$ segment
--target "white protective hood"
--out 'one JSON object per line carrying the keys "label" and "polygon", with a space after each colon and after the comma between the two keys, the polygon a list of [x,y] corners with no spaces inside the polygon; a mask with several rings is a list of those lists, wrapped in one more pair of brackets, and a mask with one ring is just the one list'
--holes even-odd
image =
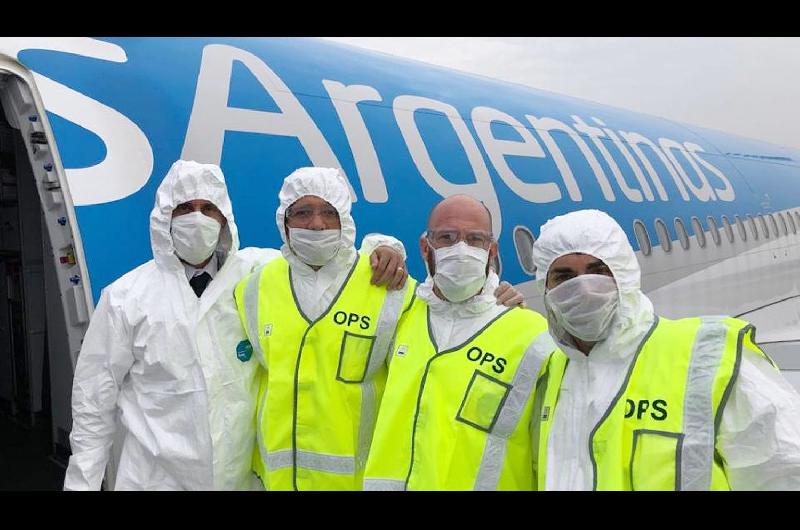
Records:
{"label": "white protective hood", "polygon": [[[104,289],[84,339],[75,372],[72,397],[73,427],[71,434],[72,454],[66,475],[65,489],[99,489],[112,443],[118,456],[114,488],[122,490],[149,490],[248,489],[253,482],[250,467],[255,430],[256,360],[237,356],[245,337],[232,295],[235,284],[278,252],[262,249],[238,249],[238,235],[223,175],[218,166],[177,160],[159,187],[150,219],[153,259],[130,271]],[[199,299],[189,287],[183,265],[174,252],[170,229],[172,211],[179,203],[201,198],[213,202],[228,220],[218,242],[219,271]]]}
{"label": "white protective hood", "polygon": [[[604,261],[615,276],[620,291],[620,305],[609,336],[596,344],[587,357],[571,347],[562,348],[571,360],[561,384],[559,403],[552,415],[552,423],[547,450],[546,490],[592,490],[593,468],[589,451],[591,434],[603,417],[624,382],[628,367],[644,336],[652,325],[654,317],[652,304],[640,290],[640,267],[624,232],[610,216],[598,210],[584,210],[553,218],[542,226],[539,238],[534,245],[533,256],[537,271],[537,283],[543,291],[547,272],[553,261],[562,255],[575,252],[590,254]],[[743,351],[739,374],[716,430],[717,440],[715,447],[725,463],[727,475],[733,490],[796,490],[800,481],[800,401],[796,392],[762,356],[746,346]]]}
{"label": "white protective hood", "polygon": [[[604,342],[620,345],[620,340],[625,343],[630,339],[636,339],[642,330],[650,327],[654,317],[652,302],[641,292],[641,270],[635,254],[624,231],[616,221],[607,214],[598,210],[580,210],[556,217],[548,221],[541,227],[539,236],[533,245],[533,257],[536,268],[536,285],[544,293],[547,274],[552,263],[561,256],[572,253],[588,254],[600,259],[609,267],[617,283],[619,294],[619,307],[611,325],[611,332]],[[614,348],[619,356],[626,356],[629,352]],[[563,347],[563,341],[553,336]]]}
{"label": "white protective hood", "polygon": [[284,244],[281,248],[283,254],[290,262],[299,261],[287,243],[285,231],[285,210],[302,197],[309,195],[318,197],[328,202],[338,211],[341,225],[341,244],[340,251],[334,259],[338,260],[351,256],[355,249],[356,228],[351,213],[351,198],[348,184],[344,177],[337,168],[306,167],[298,169],[285,178],[279,194],[280,203],[276,212],[276,222],[279,232]]}
{"label": "white protective hood", "polygon": [[220,268],[231,252],[239,249],[238,231],[234,219],[231,203],[222,171],[218,166],[211,164],[202,164],[192,161],[177,160],[172,166],[157,191],[155,204],[150,216],[150,228],[152,251],[157,266],[168,269],[183,269],[182,264],[175,253],[171,232],[172,211],[180,204],[192,200],[207,200],[213,203],[227,219],[227,225],[221,230],[217,250]]}

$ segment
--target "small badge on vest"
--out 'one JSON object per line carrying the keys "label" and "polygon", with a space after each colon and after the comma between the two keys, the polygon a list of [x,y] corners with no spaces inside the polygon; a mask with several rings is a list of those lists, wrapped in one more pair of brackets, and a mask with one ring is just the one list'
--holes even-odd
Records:
{"label": "small badge on vest", "polygon": [[266,337],[270,336],[272,331],[273,326],[270,322],[270,324],[266,324],[264,328],[264,336]]}
{"label": "small badge on vest", "polygon": [[397,350],[396,352],[396,356],[401,357],[406,355],[408,349],[408,345],[400,345]]}
{"label": "small badge on vest", "polygon": [[541,415],[541,421],[546,421],[549,419],[550,413],[550,406],[544,406]]}
{"label": "small badge on vest", "polygon": [[252,356],[253,350],[252,346],[249,340],[244,340],[237,344],[236,350],[236,354],[238,359],[242,362],[246,362],[250,360]]}

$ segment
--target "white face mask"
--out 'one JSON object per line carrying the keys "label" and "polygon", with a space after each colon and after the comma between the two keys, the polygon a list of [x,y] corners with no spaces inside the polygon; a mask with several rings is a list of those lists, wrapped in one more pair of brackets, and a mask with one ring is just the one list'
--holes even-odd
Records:
{"label": "white face mask", "polygon": [[171,230],[172,238],[176,253],[181,259],[192,265],[197,265],[209,258],[217,247],[222,226],[218,221],[199,212],[194,212],[187,214],[181,215],[172,219]]}
{"label": "white face mask", "polygon": [[615,280],[609,276],[593,274],[584,274],[571,279],[546,292],[544,301],[548,311],[548,319],[557,332],[559,326],[574,337],[586,342],[596,342],[608,337],[610,325],[617,310],[619,295]]}
{"label": "white face mask", "polygon": [[434,255],[436,272],[433,276],[433,282],[450,302],[461,302],[477,294],[486,282],[487,275],[486,270],[489,254],[488,250],[472,247],[462,241],[452,246],[435,249],[429,243],[429,248]]}
{"label": "white face mask", "polygon": [[341,229],[313,230],[289,227],[289,243],[292,250],[304,263],[314,266],[322,266],[329,262],[337,253],[341,246]]}

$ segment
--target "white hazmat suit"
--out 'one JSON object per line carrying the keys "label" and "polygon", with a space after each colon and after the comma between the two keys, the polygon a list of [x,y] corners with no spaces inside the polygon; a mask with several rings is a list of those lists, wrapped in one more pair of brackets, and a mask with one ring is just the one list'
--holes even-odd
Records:
{"label": "white hazmat suit", "polygon": [[[213,490],[250,489],[255,478],[250,469],[255,433],[256,360],[237,357],[237,347],[245,338],[233,298],[234,285],[254,269],[280,254],[276,250],[250,248],[239,250],[238,234],[223,174],[217,166],[178,160],[159,186],[150,219],[153,259],[126,274],[103,290],[83,343],[75,372],[72,400],[73,413],[72,450],[64,486],[66,490],[99,489],[108,462],[118,414],[124,433],[114,488],[118,490]],[[178,204],[199,198],[213,202],[228,221],[221,232],[216,252],[218,269],[199,299],[189,286],[185,267],[176,255],[170,230],[173,210]]]}
{"label": "white hazmat suit", "polygon": [[430,275],[426,278],[425,282],[419,285],[416,294],[427,303],[430,310],[431,331],[440,351],[444,351],[463,343],[500,314],[508,310],[507,306],[499,305],[494,294],[500,282],[496,273],[490,269],[485,283],[480,293],[460,303],[455,303],[439,298],[434,291],[434,281]]}
{"label": "white hazmat suit", "polygon": [[[570,359],[563,380],[547,446],[546,490],[591,490],[593,474],[588,448],[590,435],[619,391],[638,346],[654,321],[655,316],[652,303],[640,290],[640,266],[622,228],[609,215],[597,210],[582,210],[554,218],[543,225],[533,251],[538,286],[544,292],[547,273],[552,263],[561,256],[573,253],[589,254],[603,261],[612,271],[619,290],[618,310],[612,321],[609,335],[595,345],[588,356],[574,348],[551,323],[551,335]],[[800,489],[800,396],[765,359],[744,347],[740,371],[722,415],[715,447],[723,458],[729,483],[733,490]]]}
{"label": "white hazmat suit", "polygon": [[[347,278],[351,268],[358,255],[355,246],[356,228],[351,213],[351,199],[347,183],[337,168],[304,167],[295,171],[286,178],[279,194],[280,203],[276,213],[276,221],[279,232],[284,242],[281,248],[281,253],[288,262],[292,272],[292,285],[302,312],[312,321],[317,319],[329,306]],[[341,228],[341,237],[338,251],[330,261],[316,270],[301,260],[287,243],[284,229],[286,209],[304,196],[316,196],[326,201],[338,211]],[[405,261],[406,257],[404,246],[398,240],[390,236],[370,233],[362,242],[361,252],[369,254],[379,246],[389,246],[401,254]]]}

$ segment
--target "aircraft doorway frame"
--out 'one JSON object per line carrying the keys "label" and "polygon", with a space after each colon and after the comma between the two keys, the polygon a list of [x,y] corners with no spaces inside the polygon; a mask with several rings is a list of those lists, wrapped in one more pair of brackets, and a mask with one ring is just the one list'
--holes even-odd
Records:
{"label": "aircraft doorway frame", "polygon": [[45,330],[49,384],[53,456],[62,459],[69,454],[69,434],[71,427],[71,387],[77,357],[94,307],[89,278],[76,216],[65,173],[41,96],[37,89],[34,74],[10,57],[0,54],[0,105],[10,126],[21,134],[24,148],[16,149],[17,157],[27,157],[30,172],[17,178],[34,178],[36,190],[28,202],[28,206],[38,197],[41,213],[41,221],[44,305],[45,311],[37,317],[46,320],[39,323]]}

